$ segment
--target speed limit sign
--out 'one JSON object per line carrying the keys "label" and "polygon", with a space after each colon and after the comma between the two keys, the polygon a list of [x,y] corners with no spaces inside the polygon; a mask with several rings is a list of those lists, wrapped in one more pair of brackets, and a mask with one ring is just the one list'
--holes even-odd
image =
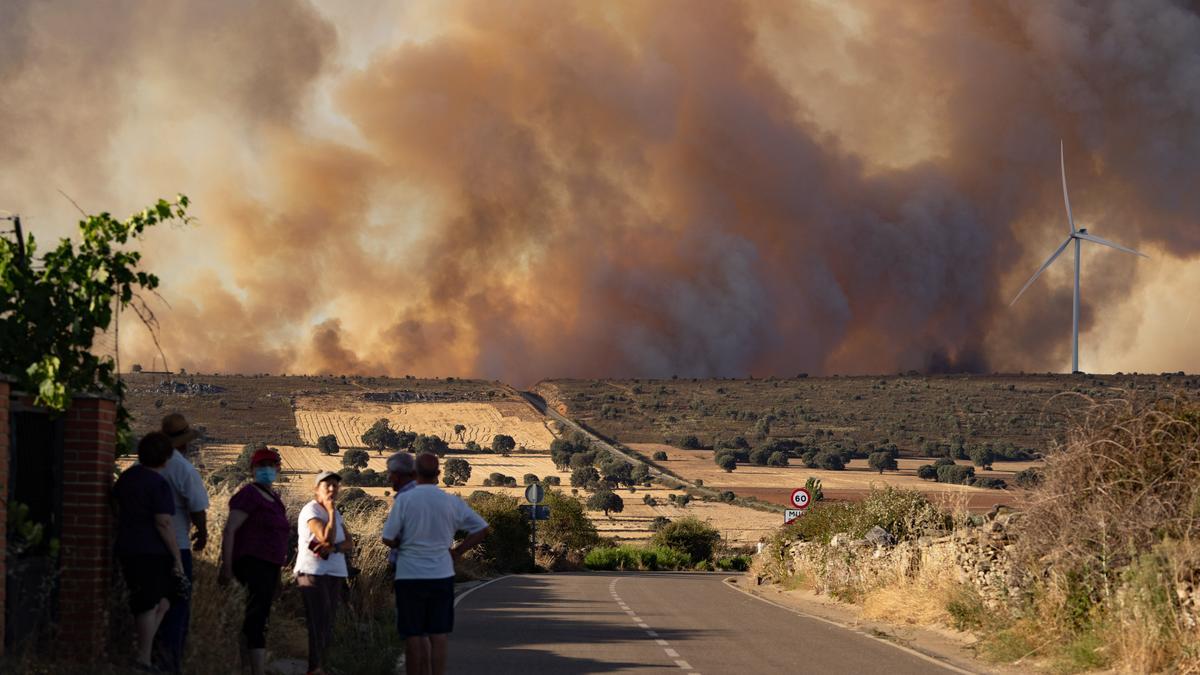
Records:
{"label": "speed limit sign", "polygon": [[798,509],[806,509],[810,502],[811,497],[808,491],[803,488],[796,488],[791,495],[791,502],[794,507]]}

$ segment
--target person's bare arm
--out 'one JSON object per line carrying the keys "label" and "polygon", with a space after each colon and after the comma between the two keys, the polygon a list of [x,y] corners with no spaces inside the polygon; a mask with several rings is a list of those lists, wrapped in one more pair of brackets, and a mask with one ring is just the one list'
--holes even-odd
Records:
{"label": "person's bare arm", "polygon": [[196,511],[190,513],[190,519],[196,530],[192,535],[192,542],[193,550],[198,552],[203,551],[207,544],[208,537],[208,533],[206,511]]}
{"label": "person's bare arm", "polygon": [[456,561],[462,557],[462,555],[483,541],[490,532],[490,527],[484,527],[484,528],[465,537],[463,541],[450,549],[451,556]]}
{"label": "person's bare arm", "polygon": [[176,540],[172,515],[163,513],[155,514],[155,526],[160,537],[171,553],[174,563],[174,567],[177,573],[182,573],[183,569],[178,544]]}
{"label": "person's bare arm", "polygon": [[246,521],[249,516],[246,512],[234,509],[230,511],[222,536],[220,573],[218,578],[220,583],[227,583],[232,575],[232,561],[235,533]]}

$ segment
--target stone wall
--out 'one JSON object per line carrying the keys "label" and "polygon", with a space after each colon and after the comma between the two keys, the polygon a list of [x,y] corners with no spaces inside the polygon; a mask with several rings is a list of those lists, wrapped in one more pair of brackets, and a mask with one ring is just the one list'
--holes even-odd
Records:
{"label": "stone wall", "polygon": [[876,543],[867,539],[853,539],[844,534],[835,535],[828,545],[812,542],[794,542],[783,552],[775,552],[777,569],[770,569],[770,564],[760,567],[768,576],[799,575],[811,583],[817,592],[852,600],[875,588],[923,574],[949,575],[952,579],[975,588],[989,607],[1007,606],[1017,610],[1029,587],[1028,581],[1012,561],[1013,537],[1010,526],[1020,514],[1008,513],[986,518],[982,523],[960,528],[952,532],[893,544],[882,538]]}

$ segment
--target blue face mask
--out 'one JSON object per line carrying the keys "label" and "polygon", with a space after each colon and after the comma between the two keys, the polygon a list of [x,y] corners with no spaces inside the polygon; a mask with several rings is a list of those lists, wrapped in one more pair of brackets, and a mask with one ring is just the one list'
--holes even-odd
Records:
{"label": "blue face mask", "polygon": [[267,466],[269,467],[259,467],[254,469],[254,481],[262,484],[270,485],[276,479],[277,473],[276,468]]}

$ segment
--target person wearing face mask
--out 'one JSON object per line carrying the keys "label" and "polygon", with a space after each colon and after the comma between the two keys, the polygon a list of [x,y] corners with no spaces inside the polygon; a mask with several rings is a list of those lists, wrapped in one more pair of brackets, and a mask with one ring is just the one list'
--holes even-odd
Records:
{"label": "person wearing face mask", "polygon": [[230,500],[228,517],[223,534],[219,583],[226,585],[231,577],[236,578],[246,589],[246,610],[242,630],[243,648],[253,675],[264,675],[266,663],[266,633],[272,602],[279,588],[281,568],[288,558],[288,539],[291,529],[284,503],[271,486],[277,477],[281,466],[281,456],[274,450],[263,446],[250,457],[254,480],[240,489]]}
{"label": "person wearing face mask", "polygon": [[297,555],[294,571],[304,606],[308,635],[308,675],[324,674],[322,667],[325,654],[332,641],[334,624],[338,608],[342,601],[348,575],[346,556],[353,553],[354,543],[336,506],[341,477],[336,472],[324,471],[316,476],[314,499],[306,504],[301,511],[297,524],[298,538]]}

